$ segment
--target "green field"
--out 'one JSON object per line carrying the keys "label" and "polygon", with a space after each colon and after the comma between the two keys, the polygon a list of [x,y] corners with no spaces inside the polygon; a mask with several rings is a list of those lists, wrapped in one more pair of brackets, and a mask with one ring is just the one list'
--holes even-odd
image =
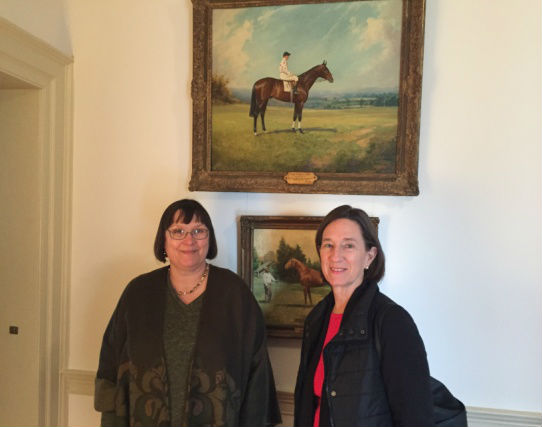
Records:
{"label": "green field", "polygon": [[289,283],[281,281],[274,282],[272,285],[272,298],[270,303],[264,303],[264,290],[261,278],[255,277],[253,284],[253,292],[255,297],[259,303],[262,310],[268,326],[283,328],[287,327],[302,328],[305,317],[316,304],[326,295],[330,292],[330,286],[312,288],[311,291],[313,305],[305,304],[304,300],[303,287],[298,283]]}
{"label": "green field", "polygon": [[274,172],[297,171],[356,173],[395,173],[396,134],[397,128],[397,107],[368,107],[355,109],[333,110],[304,109],[302,124],[304,134],[291,132],[293,105],[268,106],[265,117],[267,132],[262,132],[260,119],[258,119],[258,135],[253,134],[253,118],[248,116],[249,104],[212,105],[212,148],[211,153],[212,171],[265,171]]}

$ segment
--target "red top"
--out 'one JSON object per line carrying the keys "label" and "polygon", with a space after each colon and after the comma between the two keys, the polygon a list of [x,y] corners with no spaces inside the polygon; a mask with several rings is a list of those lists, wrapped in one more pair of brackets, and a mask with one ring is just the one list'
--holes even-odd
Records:
{"label": "red top", "polygon": [[313,425],[313,427],[318,427],[320,419],[320,406],[324,377],[323,350],[329,341],[336,335],[339,330],[343,315],[344,314],[337,314],[331,313],[327,331],[317,367],[314,376],[313,385],[314,393],[318,398],[318,405],[316,409]]}

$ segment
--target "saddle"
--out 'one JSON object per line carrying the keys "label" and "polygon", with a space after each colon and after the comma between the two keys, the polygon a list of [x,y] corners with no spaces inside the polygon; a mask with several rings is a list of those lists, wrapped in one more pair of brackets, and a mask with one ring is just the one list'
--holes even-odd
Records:
{"label": "saddle", "polygon": [[293,82],[288,80],[282,80],[283,82],[283,88],[285,92],[291,92],[293,87]]}
{"label": "saddle", "polygon": [[294,85],[295,82],[294,82],[290,80],[282,80],[284,87],[283,85],[284,92],[290,93],[290,102],[294,103],[294,96],[296,93]]}

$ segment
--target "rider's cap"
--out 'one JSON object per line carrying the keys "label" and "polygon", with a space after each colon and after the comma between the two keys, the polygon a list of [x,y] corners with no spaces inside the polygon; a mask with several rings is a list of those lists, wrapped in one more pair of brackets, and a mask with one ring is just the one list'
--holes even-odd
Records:
{"label": "rider's cap", "polygon": [[284,57],[285,56],[290,56],[291,54],[287,51],[285,51],[282,56]]}

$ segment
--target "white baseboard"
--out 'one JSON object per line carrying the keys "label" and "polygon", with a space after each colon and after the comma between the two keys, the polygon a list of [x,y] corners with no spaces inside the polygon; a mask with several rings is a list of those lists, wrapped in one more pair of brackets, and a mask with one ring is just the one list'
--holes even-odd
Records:
{"label": "white baseboard", "polygon": [[[542,427],[542,413],[532,412],[513,411],[491,408],[467,407],[467,416],[470,427]],[[69,399],[69,394],[88,395],[92,396],[94,393],[94,386],[95,372],[82,370],[70,370],[63,371],[61,384],[64,392],[61,394],[64,399]],[[277,394],[281,410],[283,421],[282,426],[293,426],[294,402],[294,398],[293,393],[289,392],[279,391]],[[65,409],[68,405],[68,401],[63,402]]]}
{"label": "white baseboard", "polygon": [[542,426],[542,413],[502,410],[490,408],[467,407],[467,416],[469,427],[538,427]]}
{"label": "white baseboard", "polygon": [[61,375],[63,387],[67,394],[86,395],[94,395],[94,385],[96,373],[92,371],[68,369],[63,371]]}
{"label": "white baseboard", "polygon": [[282,420],[282,424],[279,426],[293,426],[294,410],[294,397],[293,393],[289,392],[278,391],[277,396],[281,412]]}

